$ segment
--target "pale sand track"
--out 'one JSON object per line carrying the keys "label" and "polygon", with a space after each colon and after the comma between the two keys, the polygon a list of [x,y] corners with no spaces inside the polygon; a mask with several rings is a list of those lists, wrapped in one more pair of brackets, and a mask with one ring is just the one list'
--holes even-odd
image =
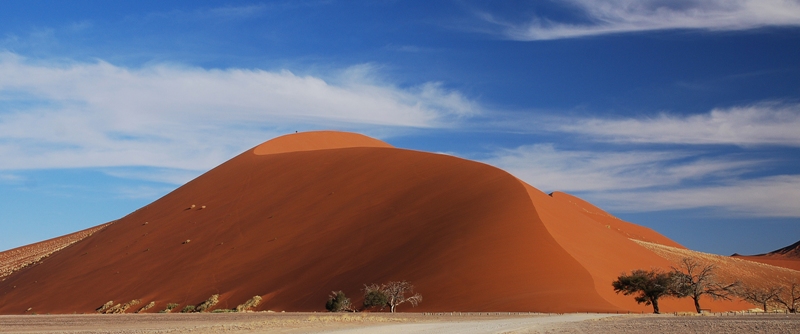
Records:
{"label": "pale sand track", "polygon": [[181,333],[475,333],[494,333],[529,332],[545,325],[555,325],[589,319],[598,319],[613,316],[609,314],[524,315],[495,315],[448,315],[425,315],[417,313],[383,314],[271,313],[248,313],[246,314],[133,314],[111,315],[50,315],[0,316],[0,333],[55,333],[86,334],[91,333],[106,334]]}
{"label": "pale sand track", "polygon": [[552,316],[537,316],[517,318],[511,318],[492,320],[448,321],[412,324],[402,324],[372,325],[359,328],[328,331],[328,333],[351,334],[386,334],[395,333],[468,334],[499,333],[507,333],[528,332],[540,328],[544,325],[557,325],[570,322],[575,322],[593,319],[599,319],[614,316],[610,314],[567,314]]}
{"label": "pale sand track", "polygon": [[547,315],[425,315],[417,313],[385,314],[248,313],[244,314],[137,314],[109,315],[50,315],[0,316],[0,333],[140,334],[151,333],[351,333],[471,333],[613,333],[633,334],[670,333],[800,333],[800,315],[794,314],[744,315],[722,314],[707,316],[582,314]]}

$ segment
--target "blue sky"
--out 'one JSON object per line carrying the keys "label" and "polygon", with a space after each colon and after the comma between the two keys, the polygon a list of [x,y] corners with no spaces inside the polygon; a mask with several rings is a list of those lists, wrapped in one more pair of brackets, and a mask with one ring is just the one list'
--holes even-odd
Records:
{"label": "blue sky", "polygon": [[544,1],[128,1],[5,1],[0,4],[0,226],[0,249],[8,249],[92,226],[124,216],[243,151],[273,137],[298,130],[333,129],[366,133],[399,147],[451,154],[499,166],[546,192],[558,190],[576,194],[622,218],[652,228],[693,249],[720,254],[768,252],[800,240],[800,0],[568,0]]}

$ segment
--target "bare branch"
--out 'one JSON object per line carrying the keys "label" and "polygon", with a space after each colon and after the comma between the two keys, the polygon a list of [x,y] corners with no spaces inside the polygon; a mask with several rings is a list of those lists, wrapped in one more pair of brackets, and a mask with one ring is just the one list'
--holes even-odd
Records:
{"label": "bare branch", "polygon": [[763,311],[767,312],[768,304],[776,299],[777,296],[782,292],[783,288],[781,287],[758,288],[746,286],[740,286],[736,291],[736,295],[745,300],[754,304],[763,306]]}
{"label": "bare branch", "polygon": [[738,282],[730,283],[721,283],[716,281],[714,272],[716,268],[713,264],[703,265],[690,258],[682,258],[680,268],[672,267],[674,277],[676,277],[676,282],[672,294],[678,297],[691,297],[694,301],[697,313],[701,313],[700,298],[705,295],[712,299],[722,299],[729,300],[733,292],[733,288],[738,286]]}
{"label": "bare branch", "polygon": [[800,304],[800,285],[796,282],[792,282],[789,287],[789,289],[783,289],[779,292],[775,298],[775,302],[776,301],[784,306],[790,313],[797,313],[798,304]]}

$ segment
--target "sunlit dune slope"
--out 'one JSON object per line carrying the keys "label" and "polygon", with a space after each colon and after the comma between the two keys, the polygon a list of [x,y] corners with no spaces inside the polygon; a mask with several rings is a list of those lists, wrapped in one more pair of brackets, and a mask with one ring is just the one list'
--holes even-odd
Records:
{"label": "sunlit dune slope", "polygon": [[549,195],[558,201],[568,203],[577,207],[579,212],[583,214],[607,228],[621,234],[626,238],[634,239],[673,247],[686,248],[676,242],[660,234],[649,228],[624,221],[610,214],[588,202],[572,195],[561,192],[554,192]]}
{"label": "sunlit dune slope", "polygon": [[[0,314],[92,312],[105,302],[124,303],[138,298],[142,303],[157,302],[150,312],[162,310],[168,302],[194,306],[214,294],[220,294],[218,308],[233,308],[257,294],[265,300],[256,310],[321,311],[331,290],[343,290],[358,306],[363,285],[403,279],[412,282],[425,299],[414,311],[487,311],[594,312],[649,311],[647,306],[634,304],[633,298],[614,294],[610,284],[620,273],[640,268],[668,268],[675,263],[632,239],[649,241],[682,249],[680,245],[648,229],[625,223],[577,198],[559,192],[549,196],[495,167],[455,157],[400,149],[362,135],[338,132],[313,132],[282,136],[251,149],[105,228],[0,281]],[[662,307],[665,311],[692,310],[692,302],[679,301]],[[720,309],[744,309],[741,304],[721,304]],[[401,305],[399,311],[412,311],[409,305]]]}

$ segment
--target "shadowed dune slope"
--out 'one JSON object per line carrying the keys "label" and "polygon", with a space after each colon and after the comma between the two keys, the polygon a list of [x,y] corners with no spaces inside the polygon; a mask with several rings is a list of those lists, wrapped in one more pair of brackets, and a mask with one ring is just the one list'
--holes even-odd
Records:
{"label": "shadowed dune slope", "polygon": [[[414,311],[488,311],[593,312],[650,311],[647,306],[635,304],[632,297],[614,294],[610,283],[621,273],[636,269],[667,268],[675,263],[633,240],[644,240],[682,250],[682,246],[646,228],[623,222],[575,197],[561,193],[547,195],[503,171],[487,165],[450,156],[392,148],[388,144],[361,135],[336,132],[312,132],[278,137],[234,158],[150,204],[32,265],[17,271],[0,282],[0,310],[1,314],[90,312],[110,300],[121,304],[138,298],[142,303],[157,302],[150,312],[162,311],[167,303],[195,305],[219,293],[217,308],[233,308],[255,295],[263,296],[263,302],[256,310],[321,311],[331,290],[343,290],[358,306],[364,284],[407,279],[425,299]],[[663,306],[664,311],[691,311],[691,301]],[[721,305],[722,309],[742,309],[741,305]],[[413,310],[404,303],[399,311]]]}

